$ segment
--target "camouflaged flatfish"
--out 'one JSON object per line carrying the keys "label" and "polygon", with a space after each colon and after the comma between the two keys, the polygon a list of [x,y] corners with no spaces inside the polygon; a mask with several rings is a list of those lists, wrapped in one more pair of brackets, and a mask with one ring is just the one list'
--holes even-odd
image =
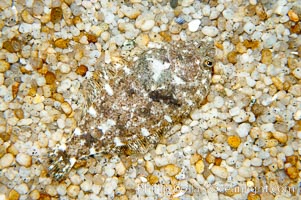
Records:
{"label": "camouflaged flatfish", "polygon": [[158,142],[161,135],[163,135],[176,123],[178,123],[191,112],[191,110],[199,106],[208,93],[210,85],[215,52],[213,42],[203,41],[191,41],[172,43],[160,48],[153,48],[146,51],[139,55],[138,59],[131,64],[114,62],[110,65],[102,65],[94,73],[92,78],[86,81],[83,85],[83,92],[87,103],[83,109],[83,116],[72,136],[66,144],[66,149],[57,150],[50,156],[54,159],[49,168],[50,174],[57,180],[61,180],[78,160],[84,159],[92,155],[104,153],[117,154],[124,153],[128,155],[130,153],[144,153]]}

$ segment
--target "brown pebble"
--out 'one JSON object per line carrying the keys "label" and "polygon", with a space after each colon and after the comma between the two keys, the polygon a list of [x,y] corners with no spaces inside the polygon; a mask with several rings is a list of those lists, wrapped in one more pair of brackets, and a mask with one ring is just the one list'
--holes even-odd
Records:
{"label": "brown pebble", "polygon": [[289,10],[288,13],[289,19],[294,22],[298,22],[299,21],[299,17],[298,16],[293,10]]}
{"label": "brown pebble", "polygon": [[13,39],[6,41],[3,43],[3,49],[5,49],[11,53],[15,53],[20,51],[22,48],[21,42],[16,38],[13,38]]}
{"label": "brown pebble", "polygon": [[75,16],[72,21],[74,25],[75,25],[82,22],[82,18],[81,20],[80,16]]}
{"label": "brown pebble", "polygon": [[63,102],[61,105],[61,107],[63,111],[66,115],[70,115],[72,111],[72,108],[68,102]]}
{"label": "brown pebble", "polygon": [[9,192],[8,199],[11,200],[18,200],[20,198],[20,194],[15,190],[13,189]]}
{"label": "brown pebble", "polygon": [[256,6],[251,4],[249,4],[249,5],[245,7],[245,15],[251,17],[255,15],[256,11]]}
{"label": "brown pebble", "polygon": [[290,32],[293,34],[300,34],[301,32],[301,27],[300,23],[295,23],[297,24],[293,24],[290,28]]}
{"label": "brown pebble", "polygon": [[98,41],[98,37],[93,34],[91,34],[87,33],[86,36],[89,43],[96,43]]}
{"label": "brown pebble", "polygon": [[214,165],[219,166],[221,165],[222,160],[223,159],[219,157],[215,159],[215,161]]}
{"label": "brown pebble", "polygon": [[59,7],[54,7],[56,8],[52,8],[51,13],[51,22],[55,24],[56,23],[60,22],[63,16],[63,12],[61,8]]}
{"label": "brown pebble", "polygon": [[41,69],[43,66],[43,60],[41,58],[35,57],[31,57],[29,61],[32,67],[37,70]]}
{"label": "brown pebble", "polygon": [[268,65],[272,63],[272,54],[271,50],[267,49],[263,49],[261,52],[261,62],[264,64]]}
{"label": "brown pebble", "polygon": [[284,133],[276,131],[274,132],[273,133],[273,137],[279,141],[280,143],[285,144],[287,142],[288,138],[288,136]]}
{"label": "brown pebble", "polygon": [[290,177],[288,178],[294,179],[298,178],[299,172],[299,170],[294,166],[293,166],[286,168],[285,173],[286,171],[286,174]]}
{"label": "brown pebble", "polygon": [[243,43],[239,42],[236,44],[236,51],[241,54],[246,53],[247,52],[247,48],[245,47]]}
{"label": "brown pebble", "polygon": [[260,195],[256,193],[251,192],[249,193],[248,194],[247,200],[261,200],[261,199]]}
{"label": "brown pebble", "polygon": [[40,199],[40,192],[36,189],[32,191],[31,191],[29,195],[30,196],[32,200],[36,200]]}
{"label": "brown pebble", "polygon": [[49,71],[45,74],[46,85],[47,84],[49,84],[50,85],[55,83],[56,77],[54,73]]}
{"label": "brown pebble", "polygon": [[295,166],[298,161],[298,156],[294,155],[290,156],[287,156],[286,159],[286,163],[289,163],[294,166],[294,164]]}
{"label": "brown pebble", "polygon": [[148,180],[151,185],[155,184],[159,182],[159,178],[157,176],[153,175],[149,175],[147,179],[148,179]]}
{"label": "brown pebble", "polygon": [[69,40],[68,39],[64,39],[60,38],[56,40],[55,39],[54,46],[56,47],[64,49],[68,47],[69,43]]}
{"label": "brown pebble", "polygon": [[229,136],[227,140],[228,143],[230,147],[235,148],[236,148],[240,145],[241,141],[241,139],[237,136]]}
{"label": "brown pebble", "polygon": [[15,82],[14,84],[13,82],[12,89],[12,93],[13,99],[15,99],[19,90],[19,87],[20,83],[19,82]]}
{"label": "brown pebble", "polygon": [[191,165],[195,164],[196,162],[202,159],[202,156],[199,154],[195,154],[191,156],[190,161]]}
{"label": "brown pebble", "polygon": [[88,71],[88,67],[84,65],[80,65],[76,70],[75,72],[79,75],[84,76],[85,76],[87,71]]}
{"label": "brown pebble", "polygon": [[237,57],[238,53],[236,51],[232,51],[228,53],[227,56],[228,61],[233,64],[237,63]]}

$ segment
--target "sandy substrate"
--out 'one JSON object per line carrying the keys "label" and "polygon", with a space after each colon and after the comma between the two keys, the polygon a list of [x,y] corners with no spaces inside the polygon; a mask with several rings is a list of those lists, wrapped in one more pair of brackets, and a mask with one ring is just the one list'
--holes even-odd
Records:
{"label": "sandy substrate", "polygon": [[[61,0],[6,0],[0,2],[0,183],[0,200],[29,199],[91,199],[95,200],[114,199],[124,200],[129,199],[227,199],[297,200],[301,193],[301,58],[301,2],[292,0],[267,1],[269,0],[231,1],[155,0],[101,1]],[[175,41],[197,40],[198,39],[213,40],[216,53],[210,92],[202,106],[192,111],[189,118],[183,119],[181,124],[174,124],[171,136],[162,138],[156,148],[150,148],[146,154],[118,155],[102,155],[76,164],[61,182],[55,181],[48,173],[49,161],[48,156],[57,146],[68,145],[67,138],[76,129],[78,120],[76,111],[82,108],[83,99],[80,88],[84,80],[91,77],[99,64],[108,65],[117,59],[131,61],[142,52],[157,44],[163,45]]]}

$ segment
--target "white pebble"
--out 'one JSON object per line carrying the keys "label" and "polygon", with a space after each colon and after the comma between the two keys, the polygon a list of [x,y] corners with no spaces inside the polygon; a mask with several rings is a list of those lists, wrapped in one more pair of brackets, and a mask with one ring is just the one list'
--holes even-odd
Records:
{"label": "white pebble", "polygon": [[294,114],[294,119],[297,120],[301,120],[301,110],[297,110]]}
{"label": "white pebble", "polygon": [[181,133],[186,133],[191,132],[191,128],[189,126],[183,125],[181,129]]}
{"label": "white pebble", "polygon": [[92,185],[92,181],[87,180],[83,182],[82,182],[80,186],[81,189],[86,192],[91,191],[91,188],[93,184]]}
{"label": "white pebble", "polygon": [[234,12],[232,10],[228,8],[229,9],[224,10],[222,13],[225,19],[230,20],[234,19],[233,18]]}
{"label": "white pebble", "polygon": [[254,157],[256,158],[252,158],[251,161],[251,165],[255,166],[259,166],[258,167],[262,165],[262,159],[258,158]]}
{"label": "white pebble", "polygon": [[121,162],[120,162],[116,164],[116,171],[117,175],[121,176],[125,174],[126,173],[126,169],[123,163]]}
{"label": "white pebble", "polygon": [[220,96],[216,96],[214,99],[214,106],[217,108],[221,108],[224,104],[224,99]]}
{"label": "white pebble", "polygon": [[113,169],[111,166],[106,166],[104,169],[105,174],[110,177],[112,177],[115,173],[114,167]]}
{"label": "white pebble", "polygon": [[195,1],[193,0],[183,0],[182,3],[183,8],[184,7],[189,6]]}
{"label": "white pebble", "polygon": [[230,109],[229,112],[230,115],[233,116],[239,115],[239,114],[241,110],[239,107],[234,107]]}
{"label": "white pebble", "polygon": [[213,166],[211,169],[212,173],[221,178],[222,178],[226,179],[228,176],[228,172],[226,168],[219,166]]}
{"label": "white pebble", "polygon": [[245,166],[241,167],[238,169],[238,174],[243,177],[246,178],[248,178],[252,176],[252,169],[249,167],[243,167]]}
{"label": "white pebble", "polygon": [[246,137],[248,135],[251,128],[251,125],[248,123],[244,123],[240,124],[236,130],[236,131],[240,137]]}
{"label": "white pebble", "polygon": [[188,24],[188,28],[190,32],[196,32],[198,29],[201,23],[202,22],[198,19],[197,19],[190,21]]}
{"label": "white pebble", "polygon": [[156,148],[155,153],[158,155],[162,155],[166,150],[166,146],[162,144],[158,144]]}
{"label": "white pebble", "polygon": [[153,28],[155,24],[155,21],[151,19],[152,20],[146,20],[142,23],[140,28],[141,28],[142,31],[147,31]]}
{"label": "white pebble", "polygon": [[299,68],[294,69],[293,74],[296,78],[301,79],[301,67],[297,67]]}
{"label": "white pebble", "polygon": [[247,22],[244,26],[243,28],[246,33],[251,34],[255,31],[256,26],[252,23],[251,22]]}
{"label": "white pebble", "polygon": [[209,16],[211,12],[209,11],[211,10],[209,5],[205,5],[202,10],[203,15],[205,16]]}
{"label": "white pebble", "polygon": [[33,120],[30,118],[24,118],[26,119],[22,119],[18,121],[17,125],[20,126],[27,126],[31,124],[32,124]]}
{"label": "white pebble", "polygon": [[202,33],[205,35],[212,37],[215,37],[218,33],[218,29],[216,27],[212,26],[204,26],[202,29]]}
{"label": "white pebble", "polygon": [[283,153],[287,156],[292,156],[294,154],[294,150],[292,146],[285,146],[283,149]]}
{"label": "white pebble", "polygon": [[19,153],[18,155],[17,153],[16,160],[20,165],[27,167],[31,166],[32,160],[31,156],[28,155],[24,153]]}
{"label": "white pebble", "polygon": [[27,184],[26,183],[22,183],[22,184],[15,186],[15,188],[14,188],[19,194],[23,195],[27,194],[29,189],[28,188]]}

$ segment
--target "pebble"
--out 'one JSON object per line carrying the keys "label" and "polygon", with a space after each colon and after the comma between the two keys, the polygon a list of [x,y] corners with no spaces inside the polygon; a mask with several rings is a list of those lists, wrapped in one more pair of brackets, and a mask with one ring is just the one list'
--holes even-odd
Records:
{"label": "pebble", "polygon": [[249,22],[247,22],[244,26],[243,28],[244,30],[247,34],[251,34],[255,31],[256,27],[253,23]]}
{"label": "pebble", "polygon": [[297,79],[301,80],[301,67],[299,67],[293,70],[293,74]]}
{"label": "pebble", "polygon": [[251,161],[251,165],[254,166],[258,167],[262,165],[262,159],[258,158],[254,157],[256,158],[252,158]]}
{"label": "pebble", "polygon": [[10,166],[11,166],[14,161],[14,157],[13,154],[9,153],[6,153],[5,155],[0,158],[0,167],[1,169],[6,168]]}
{"label": "pebble", "polygon": [[61,105],[61,107],[63,111],[65,114],[70,115],[72,113],[72,109],[70,104],[67,102],[63,102]]}
{"label": "pebble", "polygon": [[198,19],[197,19],[190,21],[188,24],[188,30],[191,32],[196,32],[198,29],[201,23],[202,22]]}
{"label": "pebble", "polygon": [[116,164],[116,171],[117,175],[122,176],[126,173],[126,168],[122,162],[120,162]]}
{"label": "pebble", "polygon": [[273,133],[273,137],[279,141],[280,143],[285,144],[287,142],[288,138],[288,136],[284,133],[278,131],[274,131]]}
{"label": "pebble", "polygon": [[238,174],[243,177],[246,178],[250,178],[252,175],[252,169],[249,167],[243,167],[245,166],[241,167],[238,169]]}
{"label": "pebble", "polygon": [[204,172],[205,166],[203,161],[202,160],[198,160],[200,161],[197,161],[195,165],[196,171],[198,174],[202,174]]}
{"label": "pebble", "polygon": [[146,161],[145,166],[146,169],[149,174],[152,174],[153,173],[155,168],[154,169],[154,164],[150,161]]}
{"label": "pebble", "polygon": [[221,178],[226,179],[228,176],[228,172],[226,168],[219,166],[214,166],[211,168],[211,172],[215,175]]}
{"label": "pebble", "polygon": [[185,7],[187,7],[193,4],[194,0],[183,0],[182,2],[182,6]]}
{"label": "pebble", "polygon": [[41,196],[39,191],[36,189],[35,189],[31,191],[29,195],[31,199],[36,200],[40,199]]}
{"label": "pebble", "polygon": [[0,73],[3,73],[10,69],[10,65],[7,61],[1,60],[0,61]]}
{"label": "pebble", "polygon": [[229,136],[227,140],[228,143],[230,147],[235,148],[236,148],[240,145],[241,141],[239,137],[237,136]]}
{"label": "pebble", "polygon": [[71,185],[67,188],[67,192],[68,196],[72,197],[73,198],[77,197],[77,195],[78,195],[80,191],[80,187],[77,185]]}
{"label": "pebble", "polygon": [[213,37],[217,36],[218,32],[219,32],[217,28],[213,26],[204,26],[202,29],[202,33],[205,35],[212,37]]}
{"label": "pebble", "polygon": [[181,170],[181,168],[173,164],[169,164],[165,166],[164,169],[167,175],[171,177],[172,176],[174,176],[178,174]]}
{"label": "pebble", "polygon": [[18,163],[23,166],[28,167],[30,167],[32,163],[32,157],[27,154],[23,153],[19,153],[18,155],[17,153],[16,159],[17,163]]}
{"label": "pebble", "polygon": [[240,124],[236,130],[237,134],[238,132],[239,137],[246,137],[248,135],[251,128],[251,125],[248,123],[243,123],[241,124]]}
{"label": "pebble", "polygon": [[155,21],[153,20],[145,20],[141,25],[140,29],[143,31],[147,31],[151,30],[154,26],[155,25]]}
{"label": "pebble", "polygon": [[19,185],[15,186],[15,188],[13,189],[17,190],[15,191],[21,195],[24,195],[28,193],[29,189],[26,183],[22,183]]}

